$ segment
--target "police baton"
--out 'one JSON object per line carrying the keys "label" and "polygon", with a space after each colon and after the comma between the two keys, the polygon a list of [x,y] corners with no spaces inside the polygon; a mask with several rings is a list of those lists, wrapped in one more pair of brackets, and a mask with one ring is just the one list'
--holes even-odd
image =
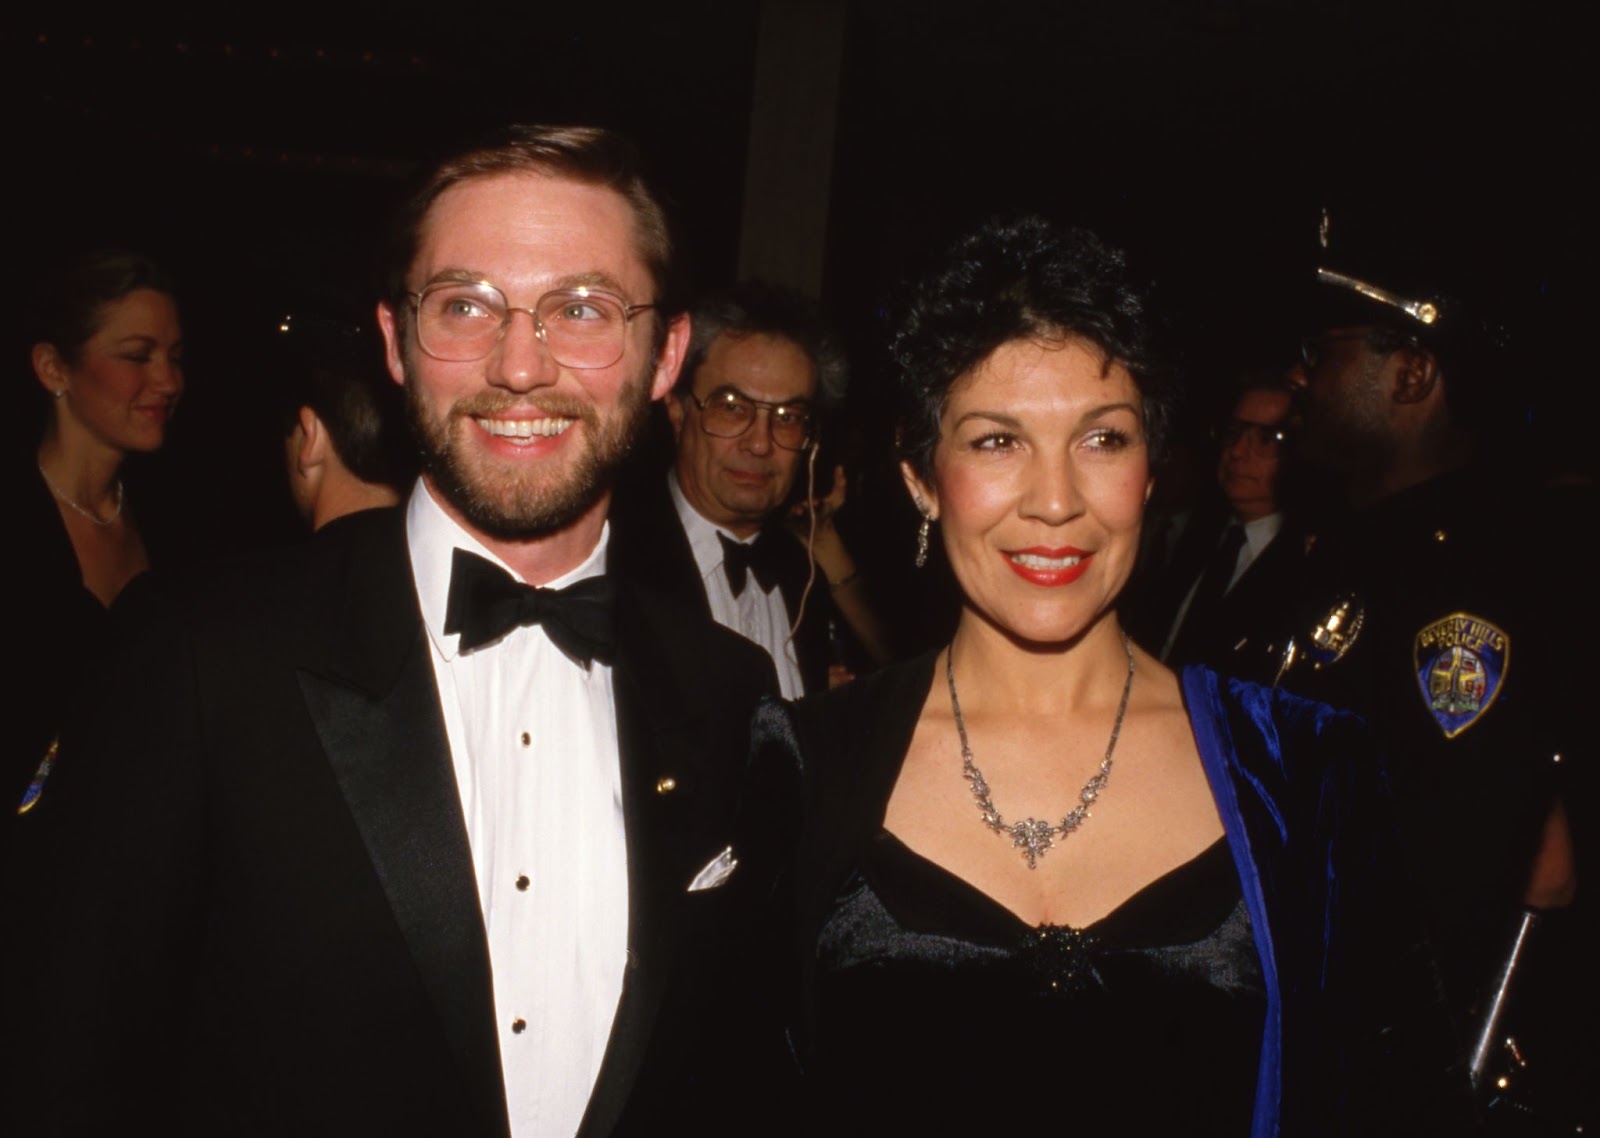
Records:
{"label": "police baton", "polygon": [[1531,909],[1524,909],[1513,942],[1499,974],[1490,1005],[1485,1014],[1482,1028],[1473,1051],[1469,1068],[1470,1079],[1475,1090],[1481,1090],[1490,1056],[1504,1020],[1509,991],[1530,934],[1539,920],[1539,914]]}

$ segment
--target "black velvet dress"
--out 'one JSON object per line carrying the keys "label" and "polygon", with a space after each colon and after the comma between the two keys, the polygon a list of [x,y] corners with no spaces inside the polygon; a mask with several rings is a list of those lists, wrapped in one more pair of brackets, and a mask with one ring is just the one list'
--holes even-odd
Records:
{"label": "black velvet dress", "polygon": [[789,973],[768,967],[780,1046],[799,1077],[777,1088],[762,1133],[856,1134],[1228,1134],[1254,1137],[1461,1134],[1472,1125],[1464,1071],[1450,1065],[1455,1051],[1397,853],[1382,775],[1364,727],[1348,714],[1193,667],[1180,677],[1186,709],[1226,838],[1143,889],[1087,929],[1036,928],[884,833],[885,810],[935,675],[931,653],[791,707],[769,703],[755,719],[745,853],[757,871],[764,856],[787,859],[772,936],[788,943]]}
{"label": "black velvet dress", "polygon": [[1006,1132],[1245,1135],[1250,1128],[1266,1002],[1261,970],[1236,871],[1224,840],[1140,890],[1107,916],[1080,931],[1062,926],[1033,927],[975,888],[881,830],[868,845],[821,930],[816,965],[816,1051],[811,1077],[819,1132],[974,1133],[997,1128]]}

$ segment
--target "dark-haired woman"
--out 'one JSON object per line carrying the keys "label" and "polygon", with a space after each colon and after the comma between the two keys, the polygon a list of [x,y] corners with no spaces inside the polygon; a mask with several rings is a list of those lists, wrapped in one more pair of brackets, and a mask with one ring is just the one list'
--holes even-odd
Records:
{"label": "dark-haired woman", "polygon": [[964,601],[948,648],[767,718],[758,727],[764,760],[801,773],[805,811],[793,882],[802,995],[791,1025],[817,1133],[1309,1134],[1428,1129],[1455,1100],[1442,1060],[1446,1043],[1427,1005],[1426,962],[1394,898],[1380,775],[1359,722],[1324,707],[1191,668],[1180,678],[1130,643],[1115,608],[1132,567],[1172,384],[1153,351],[1149,308],[1118,255],[1090,235],[1026,219],[995,222],[960,242],[915,290],[893,345],[901,386],[900,440],[905,481],[924,522],[917,559],[936,530]]}
{"label": "dark-haired woman", "polygon": [[22,484],[18,553],[22,580],[16,597],[31,655],[19,702],[25,727],[6,768],[4,816],[35,809],[48,774],[64,706],[82,693],[75,691],[84,664],[101,638],[106,609],[131,579],[149,566],[146,546],[122,480],[122,466],[128,455],[159,449],[184,386],[181,330],[171,281],[159,267],[135,254],[105,251],[70,262],[42,287],[31,356],[33,371],[50,404],[41,441],[17,476]]}

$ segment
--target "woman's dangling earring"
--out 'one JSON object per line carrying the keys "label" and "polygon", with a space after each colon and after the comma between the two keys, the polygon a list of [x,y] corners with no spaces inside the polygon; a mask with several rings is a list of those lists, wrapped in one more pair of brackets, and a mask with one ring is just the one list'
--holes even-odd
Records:
{"label": "woman's dangling earring", "polygon": [[929,513],[923,513],[917,535],[917,546],[914,561],[916,568],[923,568],[927,562],[930,537],[931,519]]}

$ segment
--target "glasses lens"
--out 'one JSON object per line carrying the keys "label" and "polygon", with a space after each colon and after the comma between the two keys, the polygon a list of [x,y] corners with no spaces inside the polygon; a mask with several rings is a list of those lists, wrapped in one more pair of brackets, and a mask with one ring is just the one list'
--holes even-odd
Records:
{"label": "glasses lens", "polygon": [[481,358],[491,350],[499,337],[506,318],[506,300],[497,288],[484,283],[445,282],[430,286],[422,292],[418,305],[418,338],[423,350],[437,358],[448,361],[468,361]]}
{"label": "glasses lens", "polygon": [[1223,424],[1216,432],[1217,439],[1224,448],[1235,446],[1242,440],[1247,440],[1252,448],[1264,449],[1284,443],[1287,433],[1280,427],[1270,424],[1234,419]]}
{"label": "glasses lens", "polygon": [[712,393],[699,403],[702,429],[714,437],[731,438],[742,436],[752,425],[760,409],[765,408],[769,413],[769,427],[773,442],[784,449],[801,450],[809,440],[811,427],[810,411],[803,405],[790,404],[774,405],[753,400],[734,389],[722,388]]}
{"label": "glasses lens", "polygon": [[810,416],[807,408],[791,405],[784,405],[771,409],[771,428],[773,440],[780,446],[790,450],[798,450],[804,447],[809,439],[810,429]]}
{"label": "glasses lens", "polygon": [[737,437],[747,430],[754,418],[756,409],[753,403],[731,390],[724,389],[713,392],[700,404],[702,428],[709,434],[717,437],[730,438]]}
{"label": "glasses lens", "polygon": [[[1369,351],[1393,351],[1395,346],[1387,346],[1374,329],[1346,333],[1340,332],[1322,334],[1304,339],[1301,344],[1301,359],[1306,371],[1316,370],[1329,346],[1342,343],[1363,343]],[[1398,343],[1402,344],[1412,342],[1402,337]]]}
{"label": "glasses lens", "polygon": [[544,330],[547,347],[558,363],[575,368],[598,368],[610,366],[622,357],[624,349],[627,314],[621,301],[606,294],[579,289],[553,292],[542,297],[538,306],[538,318]]}

